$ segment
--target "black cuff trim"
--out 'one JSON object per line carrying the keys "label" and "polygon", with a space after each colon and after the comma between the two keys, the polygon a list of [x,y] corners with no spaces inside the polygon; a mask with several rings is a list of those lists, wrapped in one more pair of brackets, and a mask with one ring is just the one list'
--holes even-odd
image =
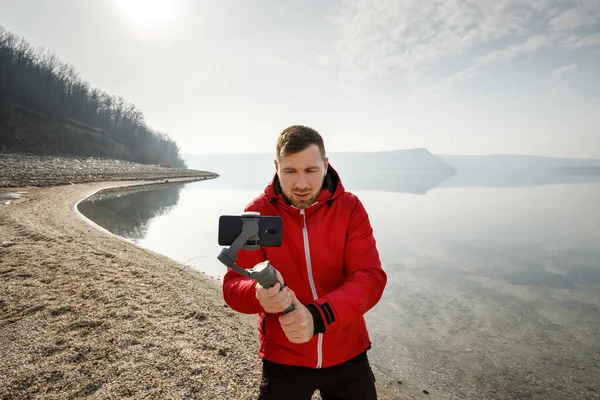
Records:
{"label": "black cuff trim", "polygon": [[335,317],[333,312],[328,302],[326,302],[320,305],[320,306],[327,321],[328,326],[329,325],[334,322],[335,322]]}
{"label": "black cuff trim", "polygon": [[325,316],[327,324],[330,325],[332,321],[331,322],[331,318],[328,313],[328,312],[322,304],[320,305],[319,305],[322,311],[324,316]]}
{"label": "black cuff trim", "polygon": [[314,334],[324,333],[326,330],[326,328],[320,313],[319,312],[317,308],[314,304],[308,304],[306,307],[312,315],[313,316],[314,328]]}
{"label": "black cuff trim", "polygon": [[335,317],[333,312],[329,304],[330,303],[324,303],[325,308],[327,309],[332,321],[332,323],[335,322]]}

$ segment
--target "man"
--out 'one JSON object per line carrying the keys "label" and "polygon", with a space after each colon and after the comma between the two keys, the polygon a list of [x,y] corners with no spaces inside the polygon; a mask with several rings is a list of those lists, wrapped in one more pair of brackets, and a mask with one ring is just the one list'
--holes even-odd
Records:
{"label": "man", "polygon": [[[229,270],[223,280],[224,299],[231,308],[242,313],[257,314],[260,345],[259,356],[264,360],[259,399],[268,400],[272,399],[309,400],[317,388],[323,399],[346,399],[375,400],[377,396],[373,376],[366,354],[371,345],[363,315],[377,303],[381,297],[387,278],[382,268],[368,216],[362,204],[355,195],[345,191],[337,172],[329,165],[322,137],[313,129],[302,126],[291,126],[282,131],[277,140],[274,178],[264,191],[246,207],[246,211],[256,211],[263,215],[275,215],[283,217],[283,243],[281,247],[269,247],[254,251],[239,251],[237,265],[247,269],[267,259],[276,268],[284,289],[278,284],[267,290],[253,281]],[[285,314],[281,313],[292,304],[294,311]]]}

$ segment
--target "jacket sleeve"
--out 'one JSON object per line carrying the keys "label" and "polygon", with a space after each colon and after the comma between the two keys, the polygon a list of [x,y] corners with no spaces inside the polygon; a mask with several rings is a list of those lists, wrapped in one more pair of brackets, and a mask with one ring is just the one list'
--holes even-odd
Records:
{"label": "jacket sleeve", "polygon": [[[234,310],[246,314],[254,314],[264,312],[264,310],[256,297],[255,286],[255,281],[249,278],[243,276],[232,270],[228,269],[223,279],[222,291],[225,302]],[[252,268],[257,264],[266,260],[264,249],[254,251],[246,250],[240,250],[237,254],[236,265],[246,269]],[[248,205],[244,211],[251,211]]]}
{"label": "jacket sleeve", "polygon": [[360,200],[356,197],[356,203],[347,229],[344,259],[346,270],[346,282],[338,289],[318,299],[313,303],[322,319],[324,332],[341,327],[360,318],[380,300],[387,281],[387,276],[382,268],[372,228],[366,211]]}

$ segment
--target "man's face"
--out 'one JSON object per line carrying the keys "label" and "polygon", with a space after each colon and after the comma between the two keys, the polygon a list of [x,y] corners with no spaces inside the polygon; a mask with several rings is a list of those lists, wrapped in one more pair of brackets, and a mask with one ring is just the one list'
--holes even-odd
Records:
{"label": "man's face", "polygon": [[275,167],[284,193],[294,206],[300,209],[305,209],[314,203],[319,194],[328,166],[328,159],[322,160],[318,145],[311,145],[302,151],[297,153],[286,156],[280,156],[279,161],[275,160]]}

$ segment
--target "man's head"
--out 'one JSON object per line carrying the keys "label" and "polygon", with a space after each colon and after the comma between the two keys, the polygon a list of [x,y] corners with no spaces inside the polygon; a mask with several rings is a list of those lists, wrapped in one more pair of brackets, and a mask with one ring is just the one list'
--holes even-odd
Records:
{"label": "man's head", "polygon": [[314,203],[321,190],[328,166],[328,160],[326,156],[323,139],[317,131],[304,126],[296,125],[287,128],[281,132],[277,140],[275,165],[281,186],[285,195],[296,208],[305,209]]}

